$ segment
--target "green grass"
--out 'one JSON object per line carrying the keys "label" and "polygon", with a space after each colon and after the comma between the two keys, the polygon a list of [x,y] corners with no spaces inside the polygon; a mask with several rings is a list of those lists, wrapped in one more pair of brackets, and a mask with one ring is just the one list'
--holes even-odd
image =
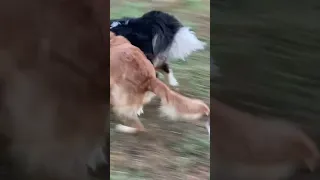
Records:
{"label": "green grass", "polygon": [[128,169],[127,171],[111,171],[110,174],[110,180],[150,180],[149,178],[145,177],[144,178],[144,173],[141,171],[133,171]]}
{"label": "green grass", "polygon": [[124,16],[133,17],[137,17],[143,15],[144,11],[145,11],[144,9],[151,5],[150,4],[146,2],[135,2],[125,1],[120,5],[122,6],[116,7],[112,7],[111,10],[110,15],[111,13],[111,18],[120,18]]}
{"label": "green grass", "polygon": [[194,157],[192,156],[199,157],[205,157],[209,154],[208,150],[210,147],[210,143],[207,136],[202,136],[195,134],[191,134],[193,135],[188,135],[180,142],[173,144],[172,149],[181,156],[187,158]]}

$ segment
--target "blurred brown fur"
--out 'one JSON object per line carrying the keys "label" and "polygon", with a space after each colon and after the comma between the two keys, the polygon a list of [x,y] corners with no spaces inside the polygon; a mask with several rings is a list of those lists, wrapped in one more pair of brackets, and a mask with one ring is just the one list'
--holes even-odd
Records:
{"label": "blurred brown fur", "polygon": [[[0,134],[4,135],[10,139],[9,154],[13,157],[13,179],[63,179],[86,180],[90,178],[87,174],[86,164],[94,149],[105,141],[109,142],[109,137],[105,137],[105,132],[108,115],[108,97],[106,93],[108,89],[108,57],[107,30],[109,11],[109,2],[101,0],[51,0],[47,1],[35,0],[26,1],[18,0],[5,0],[0,2],[0,93]],[[20,166],[23,171],[18,171]],[[27,176],[22,176],[23,172]]]}
{"label": "blurred brown fur", "polygon": [[314,142],[296,126],[288,122],[267,118],[263,119],[240,111],[213,99],[211,100],[212,112],[211,118],[212,140],[212,167],[211,176],[216,179],[233,180],[272,180],[285,179],[289,177],[299,168],[307,168],[312,171],[316,168],[319,160],[319,152]]}
{"label": "blurred brown fur", "polygon": [[200,100],[187,98],[173,91],[166,85],[158,79],[157,80],[154,67],[147,59],[142,51],[138,48],[134,46],[122,36],[116,36],[110,32],[110,95],[111,103],[116,114],[130,120],[134,123],[133,127],[138,131],[144,131],[144,127],[137,116],[142,112],[143,105],[149,102],[155,94],[161,98],[162,105],[161,109],[164,114],[174,119],[179,117],[189,120],[195,120],[200,118],[204,115],[209,115],[210,110],[206,104]]}

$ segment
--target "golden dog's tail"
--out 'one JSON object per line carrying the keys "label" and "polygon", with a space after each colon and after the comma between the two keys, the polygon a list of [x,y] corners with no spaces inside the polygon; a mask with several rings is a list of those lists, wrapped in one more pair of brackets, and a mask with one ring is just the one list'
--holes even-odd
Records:
{"label": "golden dog's tail", "polygon": [[150,91],[151,91],[161,98],[161,105],[160,109],[163,114],[173,120],[175,120],[181,118],[185,120],[196,120],[200,118],[204,115],[209,115],[210,111],[209,107],[202,101],[198,99],[191,99],[171,90],[168,86],[158,79],[154,77],[151,81],[150,86]]}

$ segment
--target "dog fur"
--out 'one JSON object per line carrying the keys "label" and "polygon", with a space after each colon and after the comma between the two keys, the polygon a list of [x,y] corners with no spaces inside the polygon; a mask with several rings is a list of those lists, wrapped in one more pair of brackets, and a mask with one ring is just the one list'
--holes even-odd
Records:
{"label": "dog fur", "polygon": [[[19,180],[88,180],[93,178],[88,174],[86,165],[89,161],[94,174],[102,179],[109,179],[109,167],[103,169],[99,167],[102,161],[104,166],[108,166],[109,160],[109,101],[107,96],[109,76],[108,47],[107,26],[109,11],[109,2],[102,0],[50,0],[46,1],[36,0],[25,1],[17,0],[5,0],[0,2],[0,120],[0,180],[7,180],[12,179]],[[3,138],[7,139],[8,143],[3,143]],[[98,165],[99,171],[95,170]]]}
{"label": "dog fur", "polygon": [[200,100],[196,99],[191,99],[181,95],[171,90],[162,82],[156,78],[154,66],[147,59],[144,54],[139,48],[132,45],[127,39],[122,36],[116,36],[114,33],[110,32],[110,102],[113,107],[113,111],[118,115],[129,120],[133,123],[133,127],[118,125],[117,129],[123,132],[137,132],[145,130],[138,117],[139,114],[143,113],[143,105],[147,103],[155,96],[161,97],[161,105],[160,109],[163,114],[172,119],[176,119],[181,118],[187,120],[195,120],[200,118],[204,115],[209,115],[210,111],[208,106]]}
{"label": "dog fur", "polygon": [[311,171],[315,170],[319,162],[320,155],[316,145],[313,140],[304,133],[301,129],[286,121],[268,118],[263,119],[259,117],[248,114],[233,108],[217,100],[211,99],[211,104],[214,108],[211,117],[213,126],[212,135],[212,161],[211,168],[212,166],[211,176],[216,179],[237,180],[282,180],[292,176],[296,169],[302,167],[307,168]]}
{"label": "dog fur", "polygon": [[140,48],[159,72],[163,73],[167,82],[172,86],[178,86],[178,82],[174,76],[171,68],[169,67],[168,60],[183,59],[183,60],[193,52],[204,49],[205,43],[204,43],[197,39],[194,32],[188,27],[183,26],[182,23],[173,16],[160,11],[152,11],[145,13],[142,17],[134,18],[125,17],[121,19],[115,19],[110,21],[110,30],[116,34],[124,36],[135,46]]}

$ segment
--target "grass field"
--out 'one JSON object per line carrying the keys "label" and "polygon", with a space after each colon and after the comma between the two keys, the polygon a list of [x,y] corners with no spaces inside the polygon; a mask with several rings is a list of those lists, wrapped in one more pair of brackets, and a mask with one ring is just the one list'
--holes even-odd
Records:
{"label": "grass field", "polygon": [[[114,124],[120,122],[115,118],[111,118],[110,141],[110,160],[111,164],[110,171],[110,180],[117,180],[197,180],[202,180],[209,179],[210,173],[210,143],[205,128],[201,125],[192,124],[180,122],[172,122],[163,118],[159,118],[157,110],[159,103],[156,99],[155,101],[145,107],[145,112],[141,117],[143,123],[149,132],[135,136],[114,132]],[[192,27],[199,38],[207,43],[206,50],[195,53],[185,61],[179,61],[172,63],[174,73],[180,84],[179,91],[185,95],[200,98],[209,104],[210,82],[210,42],[210,0],[172,0],[136,1],[111,0],[111,18],[117,18],[125,16],[139,16],[148,11],[154,9],[161,10],[173,14],[181,20],[183,24]]]}

